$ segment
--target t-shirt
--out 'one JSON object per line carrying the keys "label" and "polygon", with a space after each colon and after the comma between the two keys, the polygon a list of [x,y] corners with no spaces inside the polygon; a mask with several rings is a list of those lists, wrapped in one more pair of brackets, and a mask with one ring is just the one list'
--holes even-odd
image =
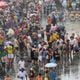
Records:
{"label": "t-shirt", "polygon": [[23,61],[19,61],[18,66],[19,64],[19,69],[25,68],[25,62]]}
{"label": "t-shirt", "polygon": [[42,77],[38,76],[37,75],[36,80],[42,80]]}
{"label": "t-shirt", "polygon": [[26,75],[27,75],[25,71],[21,72],[20,70],[17,75],[18,76],[20,80],[26,80]]}
{"label": "t-shirt", "polygon": [[74,45],[75,41],[74,39],[72,40],[70,40],[70,45]]}
{"label": "t-shirt", "polygon": [[9,54],[13,54],[13,47],[9,45],[7,46],[6,47],[7,53]]}
{"label": "t-shirt", "polygon": [[49,80],[48,77],[45,77],[44,80]]}

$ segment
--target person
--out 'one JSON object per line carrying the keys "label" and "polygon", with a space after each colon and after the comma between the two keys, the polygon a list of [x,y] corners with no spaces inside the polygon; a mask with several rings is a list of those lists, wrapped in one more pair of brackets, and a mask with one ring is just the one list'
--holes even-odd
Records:
{"label": "person", "polygon": [[11,77],[7,74],[4,79],[5,80],[12,80]]}
{"label": "person", "polygon": [[27,78],[27,74],[25,70],[26,69],[21,68],[23,69],[20,69],[17,75],[17,78],[21,80],[26,80]]}
{"label": "person", "polygon": [[54,14],[52,16],[52,23],[54,27],[57,22],[57,20]]}
{"label": "person", "polygon": [[36,78],[36,80],[43,80],[41,73],[40,72]]}
{"label": "person", "polygon": [[48,70],[46,70],[44,76],[43,75],[43,80],[50,80],[48,73]]}
{"label": "person", "polygon": [[9,64],[9,68],[11,69],[13,65],[14,56],[13,52],[14,54],[14,48],[12,44],[8,44],[10,45],[5,46],[5,50],[6,50],[8,54]]}
{"label": "person", "polygon": [[23,69],[21,68],[25,69],[25,62],[23,58],[22,57],[18,63],[19,67],[19,69]]}
{"label": "person", "polygon": [[29,75],[29,79],[31,80],[35,80],[35,72],[33,68],[30,68]]}
{"label": "person", "polygon": [[47,23],[50,24],[52,23],[51,17],[49,15],[47,18]]}
{"label": "person", "polygon": [[53,68],[53,70],[51,69],[49,73],[49,76],[50,80],[56,80],[56,72],[55,72]]}

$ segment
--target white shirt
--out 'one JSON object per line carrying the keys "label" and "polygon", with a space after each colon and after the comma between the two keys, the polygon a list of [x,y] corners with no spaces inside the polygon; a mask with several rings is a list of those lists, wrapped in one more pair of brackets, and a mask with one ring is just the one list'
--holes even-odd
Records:
{"label": "white shirt", "polygon": [[[27,75],[25,71],[21,72],[20,70],[17,75],[18,77],[19,75],[19,80],[26,80],[26,75]],[[22,76],[23,79],[21,79]]]}
{"label": "white shirt", "polygon": [[75,39],[71,40],[70,39],[70,44],[73,45],[74,45],[75,41]]}
{"label": "white shirt", "polygon": [[21,61],[21,59],[18,64],[19,65],[19,69],[20,69],[24,68],[25,70],[25,61]]}
{"label": "white shirt", "polygon": [[28,36],[28,40],[29,40],[31,44],[32,42],[32,40],[30,36]]}
{"label": "white shirt", "polygon": [[78,43],[77,39],[74,39],[74,47],[78,46]]}

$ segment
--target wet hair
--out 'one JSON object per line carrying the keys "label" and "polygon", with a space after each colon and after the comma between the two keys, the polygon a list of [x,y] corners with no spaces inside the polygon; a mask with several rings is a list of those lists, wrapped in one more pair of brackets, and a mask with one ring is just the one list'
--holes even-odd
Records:
{"label": "wet hair", "polygon": [[45,73],[48,73],[48,70],[46,70]]}
{"label": "wet hair", "polygon": [[19,70],[21,71],[22,72],[26,69],[23,68]]}
{"label": "wet hair", "polygon": [[40,73],[37,75],[41,76],[43,74]]}
{"label": "wet hair", "polygon": [[57,46],[58,45],[61,43],[57,42]]}
{"label": "wet hair", "polygon": [[23,56],[22,58],[21,56],[20,60],[24,60]]}

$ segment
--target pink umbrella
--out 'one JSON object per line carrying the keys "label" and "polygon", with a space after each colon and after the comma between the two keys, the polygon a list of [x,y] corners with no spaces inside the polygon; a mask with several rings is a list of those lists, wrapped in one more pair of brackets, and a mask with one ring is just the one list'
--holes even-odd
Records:
{"label": "pink umbrella", "polygon": [[0,8],[6,8],[4,7],[8,6],[7,2],[4,1],[0,1]]}

